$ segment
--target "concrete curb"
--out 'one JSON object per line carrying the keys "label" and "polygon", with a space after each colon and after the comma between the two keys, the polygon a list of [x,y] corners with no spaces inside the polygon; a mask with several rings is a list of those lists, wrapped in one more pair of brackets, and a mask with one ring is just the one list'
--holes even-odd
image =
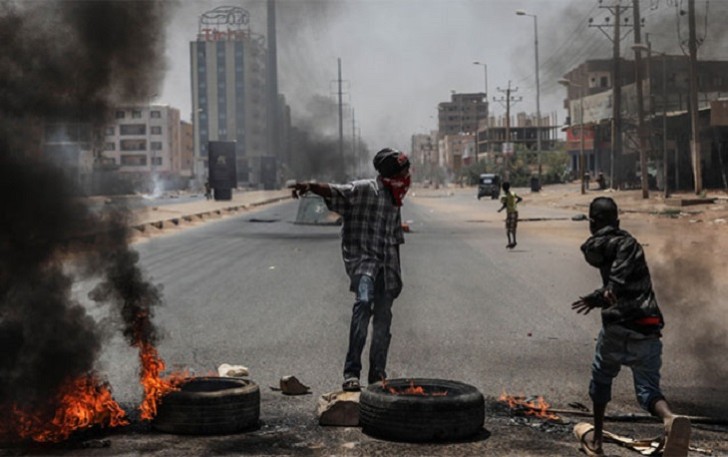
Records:
{"label": "concrete curb", "polygon": [[191,213],[165,217],[145,221],[142,223],[131,224],[131,228],[140,233],[144,233],[157,232],[167,228],[177,227],[185,223],[189,223],[197,221],[202,221],[210,219],[218,219],[225,216],[247,211],[253,208],[286,200],[293,198],[290,196],[285,196],[281,197],[275,197],[243,204],[238,203],[205,211]]}

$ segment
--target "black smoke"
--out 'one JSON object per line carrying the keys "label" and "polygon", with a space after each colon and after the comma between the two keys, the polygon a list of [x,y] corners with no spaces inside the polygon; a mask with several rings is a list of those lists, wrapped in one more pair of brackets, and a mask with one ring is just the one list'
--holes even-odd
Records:
{"label": "black smoke", "polygon": [[43,137],[47,123],[89,124],[91,130],[103,126],[115,104],[141,102],[153,94],[164,73],[164,23],[174,3],[151,1],[58,1],[0,2],[0,345],[0,404],[5,412],[11,402],[27,409],[45,405],[52,414],[54,393],[64,384],[91,372],[101,349],[103,329],[86,313],[84,306],[73,300],[71,287],[77,279],[101,274],[105,279],[94,295],[118,304],[126,336],[154,340],[156,334],[151,321],[154,306],[161,302],[161,292],[145,280],[137,265],[137,254],[128,248],[127,213],[123,208],[97,211],[86,204],[73,177],[44,152]]}

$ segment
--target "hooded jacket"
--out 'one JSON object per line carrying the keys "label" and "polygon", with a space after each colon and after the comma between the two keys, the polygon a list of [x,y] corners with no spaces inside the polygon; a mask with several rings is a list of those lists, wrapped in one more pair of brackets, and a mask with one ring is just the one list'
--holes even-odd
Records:
{"label": "hooded jacket", "polygon": [[605,289],[611,290],[616,297],[616,302],[612,304],[604,302],[600,303],[603,326],[620,325],[644,334],[659,334],[664,322],[652,287],[651,278],[642,247],[628,232],[612,226],[606,226],[595,233],[580,247],[587,262],[600,270],[603,286],[591,295],[602,297]]}

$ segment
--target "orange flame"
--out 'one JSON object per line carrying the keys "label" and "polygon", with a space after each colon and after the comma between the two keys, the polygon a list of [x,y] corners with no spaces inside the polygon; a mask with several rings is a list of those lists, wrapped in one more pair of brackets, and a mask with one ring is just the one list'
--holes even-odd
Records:
{"label": "orange flame", "polygon": [[505,403],[512,409],[521,410],[527,415],[534,416],[542,419],[551,420],[559,420],[559,416],[549,412],[550,404],[546,402],[542,396],[538,396],[533,400],[528,400],[523,396],[511,396],[504,390],[497,401]]}
{"label": "orange flame", "polygon": [[97,425],[103,427],[115,427],[129,424],[125,413],[112,397],[109,387],[93,375],[89,374],[68,383],[62,387],[52,403],[57,405],[51,419],[39,412],[27,410],[17,404],[11,405],[8,409],[4,409],[6,418],[0,426],[0,438],[4,441],[17,441],[29,439],[39,442],[59,442],[65,440],[75,431],[92,427]]}
{"label": "orange flame", "polygon": [[386,379],[382,379],[382,387],[386,390],[392,394],[397,395],[411,395],[434,396],[446,396],[448,391],[437,391],[429,393],[421,386],[417,386],[414,384],[414,380],[410,380],[410,385],[407,387],[402,389],[398,389],[387,384]]}
{"label": "orange flame", "polygon": [[174,373],[163,379],[160,374],[165,368],[165,363],[159,356],[156,348],[146,341],[138,343],[141,366],[141,377],[140,381],[144,390],[144,398],[139,408],[141,412],[141,420],[152,420],[157,414],[159,405],[163,396],[172,391],[178,390],[181,384],[190,377],[188,373],[184,372],[180,373]]}

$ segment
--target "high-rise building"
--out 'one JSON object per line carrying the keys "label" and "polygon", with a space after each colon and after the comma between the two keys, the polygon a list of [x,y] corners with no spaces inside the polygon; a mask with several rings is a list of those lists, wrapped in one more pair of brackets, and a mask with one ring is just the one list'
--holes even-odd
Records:
{"label": "high-rise building", "polygon": [[[195,141],[195,175],[199,183],[205,181],[207,174],[208,141],[234,141],[237,161],[238,184],[243,185],[269,187],[271,178],[275,182],[275,154],[268,149],[267,110],[267,53],[264,36],[252,33],[248,25],[250,16],[247,11],[238,7],[222,6],[200,15],[197,39],[190,43],[193,118]],[[271,160],[273,164],[273,176],[270,176]]]}

